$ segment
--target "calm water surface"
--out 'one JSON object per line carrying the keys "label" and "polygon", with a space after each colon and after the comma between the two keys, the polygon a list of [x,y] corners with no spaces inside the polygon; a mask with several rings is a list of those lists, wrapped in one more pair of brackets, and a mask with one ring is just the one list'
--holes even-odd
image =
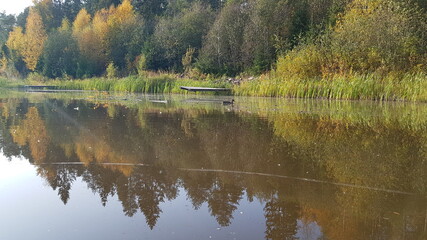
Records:
{"label": "calm water surface", "polygon": [[231,99],[226,97],[204,96],[112,95],[105,93],[18,93],[2,92],[0,98],[0,240],[40,239],[313,239],[427,239],[427,105],[406,103],[348,102],[312,100],[293,100],[258,98],[236,98],[235,106],[224,106],[222,101]]}

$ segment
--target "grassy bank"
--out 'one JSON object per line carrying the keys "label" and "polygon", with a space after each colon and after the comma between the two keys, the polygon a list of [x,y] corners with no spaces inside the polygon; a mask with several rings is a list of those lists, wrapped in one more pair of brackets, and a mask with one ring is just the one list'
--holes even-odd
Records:
{"label": "grassy bank", "polygon": [[410,73],[399,76],[388,75],[386,76],[381,76],[373,74],[357,75],[357,74],[342,76],[337,75],[329,78],[323,78],[304,80],[306,79],[284,79],[273,74],[263,76],[256,80],[243,82],[240,86],[234,88],[235,95],[256,96],[285,97],[300,98],[318,98],[333,99],[356,100],[389,100],[393,101],[397,100],[412,101],[427,101],[427,74],[423,73],[408,74]]}

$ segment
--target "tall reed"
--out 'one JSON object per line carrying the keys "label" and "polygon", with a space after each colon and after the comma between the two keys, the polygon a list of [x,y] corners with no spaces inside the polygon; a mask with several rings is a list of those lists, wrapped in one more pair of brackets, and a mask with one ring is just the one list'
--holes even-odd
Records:
{"label": "tall reed", "polygon": [[264,76],[254,81],[248,81],[243,83],[239,86],[234,87],[234,92],[236,95],[259,96],[305,98],[347,99],[345,100],[391,100],[420,101],[427,101],[427,74],[423,73],[407,73],[400,76],[395,76],[391,74],[385,76],[381,76],[374,74],[353,74],[344,76],[340,75],[334,75],[333,77],[325,78],[301,79],[292,78],[290,79],[283,79],[273,75]]}
{"label": "tall reed", "polygon": [[225,83],[209,81],[199,81],[190,79],[178,78],[172,75],[164,74],[163,75],[152,77],[131,76],[124,78],[116,79],[98,78],[94,78],[82,80],[73,80],[59,81],[61,80],[52,81],[51,83],[58,86],[62,89],[94,90],[103,91],[132,92],[130,93],[185,93],[185,90],[180,89],[181,86],[216,87],[230,87]]}

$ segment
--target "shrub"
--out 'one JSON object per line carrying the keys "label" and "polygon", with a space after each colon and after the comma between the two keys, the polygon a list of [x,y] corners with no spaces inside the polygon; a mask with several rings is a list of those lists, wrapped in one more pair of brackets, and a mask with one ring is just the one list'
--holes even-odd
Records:
{"label": "shrub", "polygon": [[113,62],[110,62],[107,67],[106,71],[107,77],[108,78],[110,79],[115,78],[118,76],[118,72],[117,68],[114,64]]}

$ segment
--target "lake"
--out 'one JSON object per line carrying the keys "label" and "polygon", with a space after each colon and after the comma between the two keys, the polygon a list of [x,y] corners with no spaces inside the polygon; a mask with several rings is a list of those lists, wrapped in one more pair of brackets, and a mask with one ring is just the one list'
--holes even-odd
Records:
{"label": "lake", "polygon": [[0,214],[0,240],[33,239],[299,239],[427,239],[427,105],[414,103],[308,100],[236,97],[234,105],[224,105],[222,101],[230,101],[232,97],[193,95],[136,95],[87,92],[59,93],[29,92],[1,92],[0,93]]}

